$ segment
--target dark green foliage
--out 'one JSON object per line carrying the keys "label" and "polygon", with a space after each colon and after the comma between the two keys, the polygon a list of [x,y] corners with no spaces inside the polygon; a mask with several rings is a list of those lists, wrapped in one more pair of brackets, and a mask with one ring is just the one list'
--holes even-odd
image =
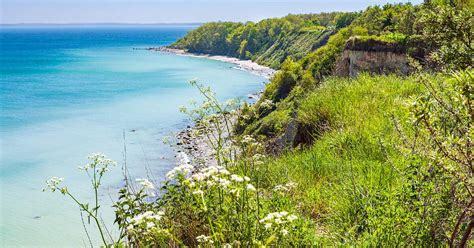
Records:
{"label": "dark green foliage", "polygon": [[184,37],[177,41],[174,46],[177,48],[186,48],[189,52],[214,54],[227,55],[229,50],[229,47],[226,41],[228,34],[233,30],[243,25],[239,23],[225,22],[218,22],[216,23],[210,23],[202,26],[197,29],[190,32]]}
{"label": "dark green foliage", "polygon": [[249,22],[244,24],[230,23],[212,23],[206,24],[191,32],[185,37],[177,41],[172,47],[189,50],[189,52],[214,54],[231,56],[243,59],[250,59],[273,68],[279,68],[282,62],[289,57],[295,60],[299,60],[308,53],[324,45],[329,37],[333,32],[334,27],[339,28],[345,27],[351,23],[357,15],[356,13],[323,13],[315,15],[289,15],[283,18],[279,18],[269,19],[256,23]]}
{"label": "dark green foliage", "polygon": [[447,6],[436,6],[423,9],[417,22],[417,25],[424,41],[428,45],[427,49],[430,54],[430,59],[442,67],[451,69],[472,67],[474,56],[474,12],[468,8],[454,8]]}

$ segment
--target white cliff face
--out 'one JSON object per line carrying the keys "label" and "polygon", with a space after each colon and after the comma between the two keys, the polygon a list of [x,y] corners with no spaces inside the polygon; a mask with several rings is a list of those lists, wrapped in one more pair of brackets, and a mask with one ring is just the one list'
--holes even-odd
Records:
{"label": "white cliff face", "polygon": [[335,75],[340,76],[356,77],[361,72],[367,72],[379,74],[397,73],[398,74],[405,75],[409,73],[409,69],[407,55],[403,53],[398,53],[383,51],[363,51],[345,50],[341,58],[337,63],[335,71]]}

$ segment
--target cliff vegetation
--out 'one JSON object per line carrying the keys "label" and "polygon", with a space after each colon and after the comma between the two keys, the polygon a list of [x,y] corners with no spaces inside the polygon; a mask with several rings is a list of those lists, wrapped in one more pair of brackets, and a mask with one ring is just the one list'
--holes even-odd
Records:
{"label": "cliff vegetation", "polygon": [[[104,246],[113,243],[118,246],[267,247],[315,246],[422,247],[473,247],[472,230],[474,226],[473,105],[474,77],[473,64],[474,52],[473,34],[474,24],[473,5],[468,1],[426,1],[422,5],[399,4],[370,7],[361,12],[294,15],[251,23],[218,22],[202,25],[171,46],[195,53],[223,55],[252,60],[279,70],[266,87],[259,101],[252,105],[235,101],[219,102],[209,88],[192,83],[203,95],[203,101],[181,110],[200,125],[199,135],[207,137],[214,151],[217,165],[200,167],[186,161],[167,175],[168,179],[159,190],[149,180],[141,180],[137,186],[130,184],[120,190],[120,198],[115,207],[120,236],[115,240],[104,237]],[[86,170],[103,175],[103,166],[111,163],[96,154]],[[82,211],[97,221],[98,204],[91,206],[78,202]],[[49,183],[52,189],[71,197],[70,191],[57,178]]]}

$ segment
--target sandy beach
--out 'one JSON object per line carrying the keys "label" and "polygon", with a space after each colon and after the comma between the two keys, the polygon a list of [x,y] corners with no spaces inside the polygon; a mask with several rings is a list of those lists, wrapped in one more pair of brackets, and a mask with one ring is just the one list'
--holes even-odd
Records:
{"label": "sandy beach", "polygon": [[237,58],[224,56],[215,55],[201,54],[190,53],[180,49],[176,49],[165,47],[159,47],[157,48],[148,48],[145,50],[155,51],[159,52],[170,53],[182,56],[189,56],[209,59],[226,62],[230,63],[235,64],[237,69],[248,71],[256,75],[262,76],[268,79],[270,79],[277,71],[267,66],[264,66],[250,60],[242,60]]}

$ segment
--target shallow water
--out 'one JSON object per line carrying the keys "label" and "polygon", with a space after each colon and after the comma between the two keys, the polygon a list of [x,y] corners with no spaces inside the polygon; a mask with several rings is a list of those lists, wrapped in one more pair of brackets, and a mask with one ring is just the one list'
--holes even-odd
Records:
{"label": "shallow water", "polygon": [[[0,196],[1,203],[0,228],[0,246],[83,246],[87,242],[77,207],[61,195],[42,191],[44,181],[52,176],[64,177],[69,190],[86,200],[92,199],[87,178],[76,166],[87,163],[86,156],[94,152],[102,152],[119,163],[107,176],[101,195],[105,212],[104,219],[108,224],[112,222],[111,200],[122,183],[121,166],[124,161],[124,147],[126,147],[127,166],[132,177],[144,177],[148,174],[158,181],[175,163],[173,150],[161,140],[188,124],[185,116],[179,113],[178,106],[186,103],[192,98],[199,99],[198,92],[187,83],[193,79],[212,87],[222,99],[245,96],[262,88],[264,78],[233,68],[232,64],[200,58],[186,57],[132,49],[169,44],[195,27],[181,26],[72,27],[11,27],[1,26],[0,31]],[[94,243],[98,242],[97,236],[93,235]]]}

